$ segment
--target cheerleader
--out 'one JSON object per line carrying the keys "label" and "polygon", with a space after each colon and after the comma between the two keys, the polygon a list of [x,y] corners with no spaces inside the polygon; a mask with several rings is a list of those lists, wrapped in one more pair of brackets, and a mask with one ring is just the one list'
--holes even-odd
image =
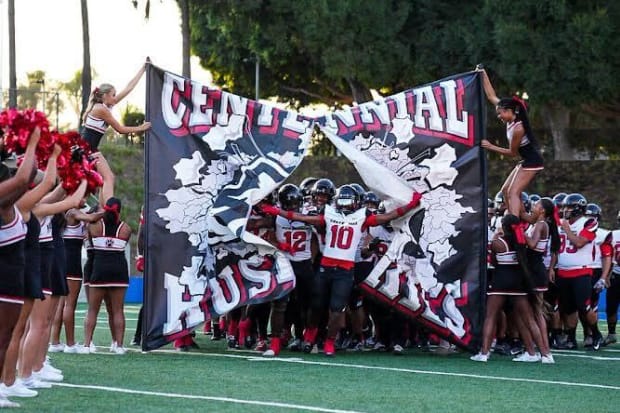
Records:
{"label": "cheerleader", "polygon": [[32,378],[47,381],[63,381],[63,376],[59,370],[47,367],[45,363],[53,316],[56,311],[60,296],[64,291],[62,286],[64,279],[60,279],[61,274],[52,272],[55,258],[52,219],[55,214],[64,212],[69,209],[78,207],[85,195],[87,184],[87,180],[83,180],[72,195],[61,200],[59,198],[65,196],[64,191],[60,186],[45,197],[33,208],[32,213],[38,218],[40,225],[39,243],[40,253],[40,270],[42,291],[45,297],[44,299],[35,299],[29,319],[28,328],[24,336],[21,352],[19,370],[19,375],[25,383],[30,383]]}
{"label": "cheerleader", "polygon": [[109,126],[119,133],[124,134],[143,132],[151,128],[150,122],[145,122],[141,125],[131,127],[120,124],[112,115],[111,108],[117,104],[131,92],[135,87],[144,73],[146,65],[144,65],[124,89],[117,93],[115,88],[111,85],[106,83],[102,84],[94,89],[91,94],[89,100],[89,105],[86,110],[82,119],[83,125],[81,132],[82,137],[88,142],[93,152],[97,152],[100,141]]}
{"label": "cheerleader", "polygon": [[[34,304],[35,299],[43,299],[40,271],[40,256],[39,243],[40,225],[36,216],[30,212],[48,192],[54,187],[57,174],[56,161],[61,149],[56,144],[53,152],[48,160],[45,174],[43,180],[34,188],[22,196],[16,204],[27,226],[27,232],[25,240],[24,291],[24,302],[7,351],[4,367],[2,373],[2,383],[0,391],[9,396],[24,397],[36,396],[37,392],[26,387],[21,380],[16,380],[16,372],[20,343],[25,332],[26,324]],[[42,387],[34,383],[30,383],[30,387]]]}
{"label": "cheerleader", "polygon": [[123,355],[126,351],[123,345],[125,327],[124,304],[125,293],[129,283],[128,265],[125,256],[125,248],[131,236],[131,228],[120,219],[121,202],[118,198],[112,197],[105,202],[103,217],[100,221],[89,225],[89,234],[93,247],[93,266],[90,281],[88,303],[88,312],[85,321],[85,348],[90,346],[100,307],[105,295],[109,296],[111,311],[109,315],[113,326],[111,352]]}
{"label": "cheerleader", "polygon": [[[23,303],[24,288],[25,242],[27,228],[22,216],[15,204],[18,199],[26,192],[30,183],[34,177],[35,167],[35,150],[40,138],[40,129],[36,127],[30,136],[22,164],[18,169],[15,175],[11,178],[9,168],[1,164],[0,171],[0,315],[0,368],[4,368],[5,355],[11,339],[14,328],[18,321]],[[19,407],[19,404],[9,401],[4,394],[0,391],[0,407]]]}
{"label": "cheerleader", "polygon": [[[85,213],[75,207],[65,213],[66,226],[63,231],[62,238],[64,242],[65,250],[66,269],[65,273],[68,292],[67,297],[61,297],[52,332],[52,343],[50,346],[50,351],[53,349],[67,353],[76,353],[78,349],[75,340],[75,310],[82,283],[83,276],[82,261],[82,249],[86,233],[87,223],[97,222],[103,216],[103,212]],[[63,323],[65,328],[66,344],[64,345],[60,343],[60,333]]]}
{"label": "cheerleader", "polygon": [[529,216],[525,212],[521,199],[521,195],[538,171],[544,169],[542,156],[537,144],[529,123],[525,104],[519,97],[505,98],[498,98],[485,70],[478,69],[482,76],[483,86],[488,99],[496,108],[497,118],[506,124],[506,134],[509,146],[505,148],[494,145],[485,139],[481,141],[481,147],[504,156],[521,157],[521,161],[516,166],[509,175],[501,189],[509,212],[519,218],[530,220]]}
{"label": "cheerleader", "polygon": [[[503,234],[496,236],[492,243],[491,249],[495,260],[495,271],[492,283],[487,292],[487,307],[483,330],[482,346],[480,352],[469,359],[474,361],[485,362],[489,359],[491,342],[495,335],[496,320],[508,297],[512,298],[515,311],[522,315],[524,326],[522,331],[530,334],[523,337],[527,351],[512,361],[554,363],[553,357],[544,345],[540,336],[540,332],[533,318],[532,312],[526,297],[530,289],[529,272],[527,268],[527,260],[522,241],[517,239],[518,233],[513,230],[514,225],[519,223],[519,217],[509,214],[502,219]],[[534,346],[529,336],[539,347],[543,355],[542,358],[534,352]]]}

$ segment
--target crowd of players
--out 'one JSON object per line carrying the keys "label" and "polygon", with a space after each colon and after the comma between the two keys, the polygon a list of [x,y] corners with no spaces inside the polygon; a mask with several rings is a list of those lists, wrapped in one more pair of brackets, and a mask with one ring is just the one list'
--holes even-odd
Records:
{"label": "crowd of players", "polygon": [[[113,197],[114,177],[103,156],[97,155],[97,168],[105,181],[99,197],[101,208],[83,212],[85,184],[68,197],[56,183],[54,156],[50,158],[45,176],[37,185],[30,185],[37,139],[34,132],[22,164],[15,172],[3,166],[0,182],[0,258],[2,278],[0,285],[2,383],[0,387],[0,403],[11,405],[6,396],[33,397],[39,388],[49,387],[49,382],[63,380],[62,372],[50,365],[46,352],[87,353],[98,351],[91,341],[100,305],[105,301],[112,338],[111,352],[123,354],[124,317],[123,300],[128,281],[127,266],[123,252],[132,230],[120,220],[120,200]],[[278,356],[284,347],[292,351],[319,352],[332,357],[337,350],[361,351],[368,348],[402,354],[407,346],[428,346],[431,335],[393,310],[365,299],[359,286],[388,248],[394,232],[389,222],[420,206],[420,194],[413,192],[411,202],[388,213],[377,195],[354,183],[337,188],[328,178],[307,178],[298,186],[289,183],[254,207],[246,229],[274,244],[289,257],[298,284],[290,295],[269,303],[239,308],[203,327],[215,339],[225,338],[229,348],[254,348],[267,357]],[[558,194],[551,198],[522,195],[529,223],[524,233],[521,219],[506,212],[501,192],[489,204],[489,236],[488,298],[481,350],[471,360],[488,361],[491,352],[515,356],[514,361],[554,363],[551,349],[577,349],[576,326],[580,319],[585,335],[582,346],[594,350],[616,341],[616,314],[620,297],[620,230],[610,231],[599,228],[601,209],[578,194]],[[78,346],[74,336],[74,313],[81,282],[87,287],[89,307],[85,322],[85,343]],[[607,288],[608,333],[605,338],[596,325],[598,294]],[[85,269],[81,264],[81,248],[85,241],[89,254]],[[176,344],[183,350],[194,343],[186,337]],[[66,344],[60,344],[60,325],[65,326]],[[133,344],[140,344],[138,332]]]}
{"label": "crowd of players", "polygon": [[[584,333],[583,348],[594,350],[617,341],[615,328],[620,297],[620,230],[607,230],[600,227],[601,209],[597,204],[588,202],[581,193],[558,193],[551,198],[523,193],[521,199],[528,219],[527,230],[519,235],[520,219],[507,213],[502,192],[498,192],[494,200],[489,200],[489,220],[488,298],[482,348],[471,360],[487,362],[492,346],[495,353],[515,356],[514,361],[554,363],[550,349],[575,349],[579,347],[576,336],[578,321],[582,324]],[[606,288],[608,333],[605,338],[597,327],[599,294]]]}

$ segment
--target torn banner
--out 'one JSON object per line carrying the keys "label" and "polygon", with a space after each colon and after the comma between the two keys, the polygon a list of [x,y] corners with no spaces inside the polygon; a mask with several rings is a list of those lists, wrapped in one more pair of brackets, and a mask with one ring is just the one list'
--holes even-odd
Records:
{"label": "torn banner", "polygon": [[241,305],[273,300],[293,289],[295,280],[290,264],[284,256],[260,238],[244,230],[252,205],[269,194],[289,176],[305,155],[311,134],[312,121],[293,112],[281,110],[192,81],[149,65],[147,79],[147,119],[153,124],[146,140],[146,257],[144,318],[142,347],[145,351],[158,348],[208,319],[219,316]]}
{"label": "torn banner", "polygon": [[[343,155],[352,161],[366,185],[380,197],[388,200],[386,209],[409,202],[413,190],[423,193],[422,208],[393,223],[397,232],[387,253],[361,285],[365,292],[427,327],[434,333],[464,348],[475,348],[482,329],[486,277],[485,254],[486,175],[484,159],[479,144],[484,132],[482,96],[479,74],[472,72],[448,78],[408,90],[386,98],[334,113],[318,120],[322,130]],[[389,263],[397,261],[397,269],[386,271]]]}

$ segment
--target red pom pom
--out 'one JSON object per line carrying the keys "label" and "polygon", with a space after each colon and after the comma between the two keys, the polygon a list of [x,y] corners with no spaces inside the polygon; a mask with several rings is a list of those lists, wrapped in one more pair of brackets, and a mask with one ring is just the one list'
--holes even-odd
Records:
{"label": "red pom pom", "polygon": [[7,109],[0,112],[0,127],[4,134],[4,142],[6,150],[11,153],[22,154],[25,152],[31,134],[37,126],[40,128],[40,140],[37,146],[37,158],[47,160],[53,146],[53,142],[49,130],[49,123],[44,113],[31,109],[20,111],[16,109]]}

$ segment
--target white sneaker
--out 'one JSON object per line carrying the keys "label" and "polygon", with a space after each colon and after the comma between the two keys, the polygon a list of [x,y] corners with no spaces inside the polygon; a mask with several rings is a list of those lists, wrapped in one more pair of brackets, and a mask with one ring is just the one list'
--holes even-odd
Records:
{"label": "white sneaker", "polygon": [[73,354],[78,353],[78,345],[77,343],[72,346],[66,345],[65,346],[63,352],[67,354]]}
{"label": "white sneaker", "polygon": [[123,355],[128,351],[123,346],[119,346],[117,345],[112,352],[118,355]]}
{"label": "white sneaker", "polygon": [[118,346],[116,341],[113,341],[110,346],[109,351],[111,352],[115,352],[115,351]]}
{"label": "white sneaker", "polygon": [[38,389],[49,388],[53,387],[51,383],[42,381],[34,377],[34,375],[32,375],[26,379],[21,379],[21,383],[26,387],[29,389]]}
{"label": "white sneaker", "polygon": [[397,344],[393,346],[393,354],[396,355],[402,355],[404,351],[404,349],[401,345]]}
{"label": "white sneaker", "polygon": [[57,344],[49,344],[48,348],[48,352],[50,353],[54,353],[63,352],[65,346],[63,343],[59,343]]}
{"label": "white sneaker", "polygon": [[0,408],[18,408],[21,406],[17,403],[13,402],[9,400],[3,396],[0,395]]}
{"label": "white sneaker", "polygon": [[0,384],[0,393],[6,397],[34,397],[38,395],[37,391],[29,389],[23,385],[19,379],[17,379],[12,386],[7,386],[3,383]]}
{"label": "white sneaker", "polygon": [[517,357],[513,358],[512,361],[519,362],[539,362],[542,360],[541,359],[540,355],[536,354],[532,355],[526,352],[523,353]]}
{"label": "white sneaker", "polygon": [[269,349],[265,351],[262,354],[263,357],[275,357],[276,355],[274,351],[275,350]]}
{"label": "white sneaker", "polygon": [[487,353],[485,354],[480,352],[480,353],[470,357],[470,360],[480,362],[487,362],[489,358],[489,353]]}
{"label": "white sneaker", "polygon": [[89,346],[90,353],[95,353],[97,352],[97,348],[95,344],[93,343],[95,342],[91,342]]}
{"label": "white sneaker", "polygon": [[41,370],[44,371],[49,372],[61,375],[63,374],[61,370],[57,368],[53,367],[49,361],[45,361]]}
{"label": "white sneaker", "polygon": [[54,373],[50,371],[48,371],[42,368],[41,370],[37,371],[33,371],[32,376],[39,380],[47,382],[61,382],[65,379],[64,378],[61,374]]}
{"label": "white sneaker", "polygon": [[555,362],[552,354],[550,353],[547,355],[543,355],[541,358],[542,365],[543,364],[554,364]]}
{"label": "white sneaker", "polygon": [[76,345],[77,348],[75,352],[77,354],[90,354],[90,347],[82,345]]}

